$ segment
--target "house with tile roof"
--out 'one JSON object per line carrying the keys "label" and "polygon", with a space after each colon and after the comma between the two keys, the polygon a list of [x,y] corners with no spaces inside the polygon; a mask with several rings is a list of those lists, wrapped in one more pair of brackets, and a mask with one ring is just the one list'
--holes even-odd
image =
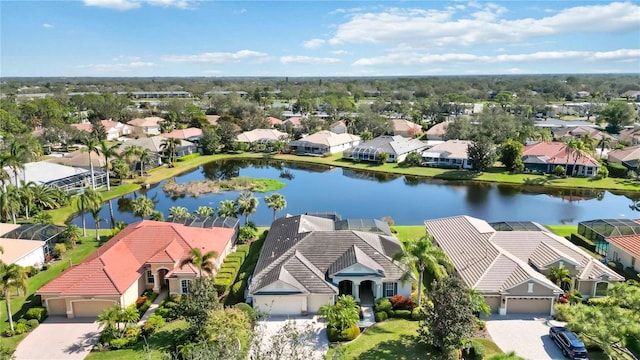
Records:
{"label": "house with tile roof", "polygon": [[315,155],[322,155],[327,153],[334,154],[351,148],[360,144],[360,136],[345,133],[341,134],[337,134],[327,130],[323,130],[316,133],[309,135],[298,140],[292,141],[288,144],[289,150],[293,153]]}
{"label": "house with tile roof", "polygon": [[338,134],[347,133],[348,129],[346,124],[344,120],[340,120],[335,122],[330,125],[330,131],[331,131]]}
{"label": "house with tile roof", "polygon": [[[272,315],[298,315],[317,312],[322,305],[333,303],[336,296],[345,294],[352,295],[360,304],[371,305],[375,299],[400,294],[406,296],[410,295],[412,279],[407,281],[400,281],[405,270],[392,260],[392,256],[403,250],[399,241],[383,229],[371,231],[363,231],[362,221],[346,221],[325,217],[310,215],[298,215],[279,218],[273,222],[266,238],[250,283],[249,292],[254,308]],[[385,227],[386,224],[375,224],[375,228]]]}
{"label": "house with tile roof", "polygon": [[554,168],[559,165],[565,168],[566,174],[573,176],[590,177],[596,175],[600,166],[599,161],[585,153],[570,153],[567,150],[567,144],[559,142],[539,142],[531,145],[524,146],[522,153],[522,161],[526,170],[532,172],[553,173]]}
{"label": "house with tile roof", "polygon": [[288,134],[274,129],[253,129],[255,130],[245,131],[236,136],[236,141],[249,144],[266,144],[278,141],[281,141],[288,138]]}
{"label": "house with tile roof", "polygon": [[137,118],[130,121],[127,124],[134,127],[136,129],[146,135],[160,135],[161,131],[159,123],[166,120],[159,117],[146,117],[144,118]]}
{"label": "house with tile roof", "polygon": [[423,132],[422,126],[413,122],[403,119],[391,119],[391,128],[393,132],[393,135],[397,135],[410,138],[415,137],[422,134]]}
{"label": "house with tile roof", "polygon": [[366,161],[379,162],[379,154],[384,153],[388,154],[387,163],[400,162],[404,161],[409,153],[414,152],[420,152],[426,148],[427,144],[417,139],[406,138],[398,135],[392,136],[384,135],[362,143],[359,145],[345,151],[342,158],[358,161]]}
{"label": "house with tile roof", "polygon": [[426,231],[434,237],[435,242],[449,256],[455,267],[455,272],[468,286],[481,292],[493,312],[503,315],[525,313],[553,314],[553,306],[559,296],[565,291],[545,277],[551,267],[564,267],[571,272],[573,281],[569,290],[576,289],[581,292],[584,298],[605,296],[609,285],[614,282],[624,281],[624,278],[564,238],[556,235],[539,226],[527,230],[499,231],[483,220],[467,216],[456,216],[425,221]]}
{"label": "house with tile roof", "polygon": [[622,129],[618,135],[619,142],[629,145],[640,145],[640,127],[630,127]]}
{"label": "house with tile roof", "polygon": [[199,271],[190,263],[180,268],[179,263],[190,256],[189,251],[194,248],[200,249],[202,253],[214,251],[218,254],[217,265],[221,264],[225,257],[231,252],[235,230],[227,228],[197,228],[175,223],[144,220],[130,225],[115,236],[80,263],[66,270],[56,278],[37,291],[50,315],[65,315],[70,318],[79,317],[95,317],[116,303],[124,307],[131,305],[145,289],[153,289],[154,293],[166,289],[171,294],[188,294],[191,281],[199,275]]}
{"label": "house with tile roof", "polygon": [[172,138],[190,141],[191,142],[198,141],[202,137],[203,131],[199,128],[192,127],[184,129],[175,129],[168,133],[164,133],[160,134],[161,137],[168,138]]}
{"label": "house with tile roof", "polygon": [[273,127],[279,127],[283,124],[283,120],[273,117],[267,117],[267,122]]}
{"label": "house with tile roof", "polygon": [[617,149],[609,151],[607,155],[608,157],[608,161],[612,163],[617,163],[622,165],[631,170],[638,170],[639,166],[640,158],[640,145],[636,145],[632,146],[629,146],[622,149]]}
{"label": "house with tile roof", "polygon": [[436,124],[429,128],[426,132],[426,139],[429,140],[444,140],[445,135],[446,133],[446,129],[448,125],[448,122],[444,121]]}
{"label": "house with tile roof", "polygon": [[613,144],[618,140],[608,134],[603,132],[596,128],[589,126],[576,126],[574,127],[562,127],[554,129],[553,134],[554,139],[560,141],[568,140],[573,139],[580,139],[584,137],[584,136],[588,136],[598,141],[605,137],[610,138]]}
{"label": "house with tile roof", "polygon": [[467,149],[472,143],[471,141],[463,140],[449,140],[443,143],[438,144],[422,152],[421,156],[426,166],[472,169],[473,167],[469,160]]}
{"label": "house with tile roof", "polygon": [[0,246],[4,250],[0,254],[0,261],[6,264],[10,264],[14,263],[23,267],[27,267],[32,266],[40,270],[45,262],[45,254],[44,252],[45,242],[37,240],[11,239],[7,238],[0,238]]}
{"label": "house with tile roof", "polygon": [[640,235],[625,235],[623,236],[615,236],[607,238],[608,246],[607,258],[620,263],[626,268],[632,268],[635,272],[640,272]]}

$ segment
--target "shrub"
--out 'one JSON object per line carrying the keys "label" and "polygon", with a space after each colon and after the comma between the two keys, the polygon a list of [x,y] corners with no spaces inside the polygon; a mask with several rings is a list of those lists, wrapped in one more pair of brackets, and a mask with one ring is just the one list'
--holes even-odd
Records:
{"label": "shrub", "polygon": [[375,301],[375,305],[374,307],[376,312],[378,312],[382,311],[387,312],[391,310],[393,306],[389,299],[385,298],[380,298]]}
{"label": "shrub", "polygon": [[564,167],[560,165],[556,165],[556,166],[553,170],[554,175],[559,176],[563,175],[565,171]]}
{"label": "shrub", "polygon": [[139,308],[147,301],[147,297],[143,295],[144,296],[139,296],[136,301],[136,307]]}
{"label": "shrub", "polygon": [[416,307],[412,310],[411,315],[411,320],[417,321],[419,320],[423,320],[426,318],[426,314],[423,309],[422,307]]}
{"label": "shrub", "polygon": [[598,298],[590,298],[586,301],[589,305],[607,307],[612,307],[616,305],[616,300],[610,297],[600,297]]}
{"label": "shrub", "polygon": [[140,316],[144,315],[146,312],[150,307],[152,303],[150,299],[147,299],[141,306],[137,308],[138,312],[139,312]]}
{"label": "shrub", "polygon": [[395,310],[407,310],[411,311],[416,305],[414,301],[409,297],[407,297],[400,295],[396,295],[392,297],[391,297],[390,301],[393,306],[394,311]]}
{"label": "shrub", "polygon": [[36,319],[28,319],[26,323],[29,327],[29,328],[33,329],[37,327],[39,324],[38,320]]}
{"label": "shrub", "polygon": [[25,323],[27,322],[23,323],[17,322],[14,327],[15,331],[15,335],[16,333],[17,335],[25,333],[29,331],[29,326]]}
{"label": "shrub", "polygon": [[603,166],[599,168],[596,177],[595,175],[595,179],[599,180],[605,178],[607,178],[609,175],[609,170],[605,167]]}
{"label": "shrub", "polygon": [[615,178],[625,178],[627,177],[628,169],[624,166],[620,164],[614,163],[608,163],[606,167],[608,171],[609,176]]}
{"label": "shrub", "polygon": [[486,322],[483,320],[476,318],[475,323],[475,325],[476,329],[480,330],[484,330],[486,327]]}
{"label": "shrub", "polygon": [[159,316],[165,319],[169,319],[170,318],[170,314],[172,311],[173,310],[163,307],[159,307],[154,314],[155,315]]}
{"label": "shrub", "polygon": [[463,350],[464,358],[467,359],[481,360],[485,358],[486,352],[484,345],[478,341],[472,339]]}
{"label": "shrub", "polygon": [[395,311],[393,310],[390,310],[386,311],[386,312],[389,318],[391,318],[395,317]]}
{"label": "shrub", "polygon": [[36,319],[39,323],[42,323],[47,317],[47,312],[46,308],[42,307],[33,307],[28,310],[24,316],[24,318],[28,320],[32,319]]}
{"label": "shrub", "polygon": [[2,335],[5,337],[11,337],[15,335],[16,335],[15,331],[13,331],[9,329],[8,329],[4,331],[3,330]]}
{"label": "shrub", "polygon": [[113,339],[109,342],[109,346],[113,349],[121,349],[129,346],[137,341],[137,338],[131,338],[126,337],[122,338]]}
{"label": "shrub", "polygon": [[410,310],[396,310],[395,313],[394,317],[398,318],[407,319],[411,319],[412,313],[412,311]]}
{"label": "shrub", "polygon": [[64,254],[67,250],[66,245],[63,243],[59,243],[54,246],[54,248],[53,253],[55,257],[60,258],[62,258]]}
{"label": "shrub", "polygon": [[342,331],[340,341],[349,341],[353,340],[359,336],[360,332],[360,328],[356,325],[352,325],[352,326]]}
{"label": "shrub", "polygon": [[163,304],[163,307],[170,309],[174,309],[178,307],[178,303],[173,301],[168,301]]}
{"label": "shrub", "polygon": [[216,278],[214,282],[214,286],[219,295],[222,295],[227,293],[231,284],[232,280],[229,278]]}
{"label": "shrub", "polygon": [[376,322],[380,322],[385,321],[388,317],[387,313],[384,311],[380,311],[375,313],[375,320]]}
{"label": "shrub", "polygon": [[28,277],[32,277],[37,274],[39,273],[39,269],[33,266],[29,266],[25,268],[25,271]]}
{"label": "shrub", "polygon": [[241,244],[243,245],[238,245],[236,248],[236,252],[234,253],[244,253],[245,255],[249,253],[249,249],[250,249],[249,245],[245,244]]}
{"label": "shrub", "polygon": [[256,319],[254,310],[251,306],[246,303],[239,303],[234,306],[234,307],[244,312],[247,316],[252,322]]}
{"label": "shrub", "polygon": [[571,242],[579,246],[580,246],[584,247],[593,252],[595,252],[595,244],[590,240],[581,235],[576,233],[572,233],[570,239]]}
{"label": "shrub", "polygon": [[156,314],[152,314],[144,324],[143,326],[143,330],[145,334],[153,334],[159,329],[163,326],[164,326],[166,322],[164,318],[163,317]]}

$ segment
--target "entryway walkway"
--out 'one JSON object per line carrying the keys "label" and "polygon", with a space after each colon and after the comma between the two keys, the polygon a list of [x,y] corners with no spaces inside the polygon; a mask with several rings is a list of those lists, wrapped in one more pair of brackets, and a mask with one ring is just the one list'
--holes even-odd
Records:
{"label": "entryway walkway", "polygon": [[159,294],[145,313],[140,319],[138,323],[138,325],[143,325],[146,320],[152,315],[153,315],[159,306],[163,299],[167,296],[168,296],[168,290],[164,289]]}
{"label": "entryway walkway", "polygon": [[373,307],[369,306],[362,306],[361,308],[363,315],[363,319],[359,321],[358,327],[362,328],[366,328],[375,324],[375,317],[373,309]]}

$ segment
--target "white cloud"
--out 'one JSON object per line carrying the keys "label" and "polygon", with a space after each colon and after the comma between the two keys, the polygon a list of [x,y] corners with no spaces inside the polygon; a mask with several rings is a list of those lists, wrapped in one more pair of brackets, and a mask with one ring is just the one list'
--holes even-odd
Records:
{"label": "white cloud", "polygon": [[303,47],[309,49],[316,49],[322,46],[326,42],[324,39],[320,39],[316,38],[307,41],[303,43]]}
{"label": "white cloud", "polygon": [[625,61],[640,58],[640,49],[622,49],[618,50],[603,52],[581,51],[552,51],[538,52],[527,54],[505,54],[493,56],[479,55],[463,53],[428,54],[406,53],[395,53],[385,56],[370,58],[361,58],[354,62],[353,65],[362,66],[397,65],[407,66],[416,65],[424,65],[440,63],[445,63],[450,65],[459,64],[483,64],[518,62],[561,60],[584,61]]}
{"label": "white cloud", "polygon": [[281,63],[285,65],[294,64],[318,65],[333,64],[340,63],[342,60],[335,58],[326,58],[303,56],[284,56],[280,58]]}
{"label": "white cloud", "polygon": [[55,26],[47,23],[44,23],[43,25],[42,23],[42,27],[47,28],[52,28]]}
{"label": "white cloud", "polygon": [[480,9],[472,14],[460,13],[456,7],[449,7],[443,10],[430,10],[406,8],[392,8],[377,12],[365,12],[352,15],[348,21],[337,26],[335,34],[328,42],[333,45],[349,43],[365,43],[393,45],[399,48],[425,49],[437,47],[464,46],[523,41],[538,37],[577,32],[595,33],[599,32],[614,33],[640,30],[640,23],[638,17],[640,6],[630,2],[599,5],[578,6],[562,10],[554,14],[539,18],[505,18],[506,8],[490,3],[472,3],[467,6]]}
{"label": "white cloud", "polygon": [[121,55],[113,58],[112,61],[117,62],[125,61],[136,62],[140,60],[141,58],[137,56],[127,56]]}
{"label": "white cloud", "polygon": [[243,8],[235,10],[234,9],[233,14],[243,14],[247,12],[247,9],[246,8]]}
{"label": "white cloud", "polygon": [[345,50],[335,50],[330,52],[333,54],[336,55],[345,55],[349,54],[349,52]]}
{"label": "white cloud", "polygon": [[152,6],[171,7],[175,7],[184,9],[189,7],[190,0],[83,0],[86,6],[90,6],[120,10],[128,10],[138,8],[143,4],[147,4]]}
{"label": "white cloud", "polygon": [[166,55],[161,57],[163,61],[179,63],[222,63],[237,62],[243,60],[263,60],[267,57],[266,53],[259,52],[248,50],[241,50],[234,53],[226,52],[212,52],[190,55]]}
{"label": "white cloud", "polygon": [[89,74],[100,73],[98,74],[124,73],[128,73],[132,71],[157,66],[152,62],[146,62],[136,61],[128,63],[106,64],[98,64],[82,65],[78,66],[79,69],[83,69]]}

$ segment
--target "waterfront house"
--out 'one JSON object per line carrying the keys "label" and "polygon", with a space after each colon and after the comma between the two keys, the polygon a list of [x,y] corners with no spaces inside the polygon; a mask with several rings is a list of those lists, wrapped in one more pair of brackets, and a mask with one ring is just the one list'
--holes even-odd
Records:
{"label": "waterfront house", "polygon": [[327,130],[323,130],[294,141],[289,142],[289,149],[292,153],[314,155],[332,154],[343,151],[358,145],[360,142],[360,137],[356,135],[346,134],[337,134]]}
{"label": "waterfront house", "polygon": [[608,152],[608,159],[609,163],[615,163],[620,164],[626,167],[627,169],[637,171],[638,169],[640,158],[640,145],[634,145],[620,149],[612,150]]}
{"label": "waterfront house", "polygon": [[457,168],[472,169],[472,165],[469,160],[467,150],[472,143],[471,141],[463,140],[449,140],[443,143],[438,144],[422,152],[422,158],[425,165],[429,166],[451,168]]}
{"label": "waterfront house", "polygon": [[387,162],[401,162],[405,160],[407,155],[412,152],[420,152],[426,148],[427,144],[417,139],[406,138],[398,135],[394,136],[380,136],[371,140],[364,142],[359,145],[345,151],[342,158],[358,161],[365,161],[378,162],[380,153],[388,153],[388,158]]}
{"label": "waterfront house", "polygon": [[526,170],[533,172],[552,173],[557,165],[561,166],[565,169],[565,173],[571,176],[591,177],[596,175],[600,166],[599,162],[591,156],[585,153],[578,153],[580,152],[570,153],[567,149],[567,144],[558,142],[541,142],[530,145],[524,146],[522,153],[522,161]]}

